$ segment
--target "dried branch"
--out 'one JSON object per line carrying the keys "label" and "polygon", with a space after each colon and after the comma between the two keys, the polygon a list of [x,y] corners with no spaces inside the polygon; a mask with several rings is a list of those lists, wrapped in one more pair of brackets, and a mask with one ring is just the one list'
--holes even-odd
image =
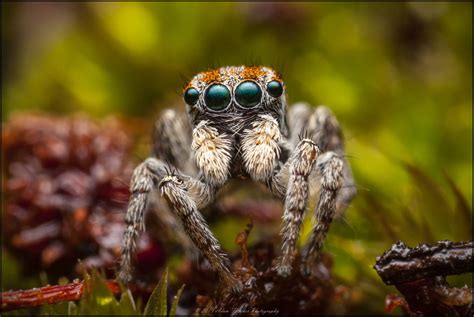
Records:
{"label": "dried branch", "polygon": [[459,242],[441,241],[434,245],[421,244],[412,249],[406,246],[403,242],[399,241],[381,256],[376,259],[376,264],[374,267],[385,283],[389,285],[394,285],[430,277],[453,275],[460,274],[472,271],[473,252],[474,242]]}
{"label": "dried branch", "polygon": [[[64,285],[58,285],[48,286],[26,290],[4,292],[0,293],[1,299],[1,312],[16,309],[27,308],[58,303],[65,301],[78,301],[85,293],[84,281],[73,281],[75,282]],[[110,280],[106,282],[107,287],[115,294],[120,293],[120,288],[117,282]]]}
{"label": "dried branch", "polygon": [[473,290],[467,287],[459,288],[450,287],[445,278],[445,276],[473,272],[472,264],[473,242],[457,242],[441,241],[434,245],[422,244],[412,249],[406,246],[403,242],[399,241],[381,256],[376,259],[376,263],[374,267],[385,283],[389,285],[395,285],[405,298],[395,298],[391,294],[387,298],[387,311],[391,312],[397,305],[401,305],[411,316],[430,316],[434,315],[453,316],[472,316],[473,312],[472,300]]}

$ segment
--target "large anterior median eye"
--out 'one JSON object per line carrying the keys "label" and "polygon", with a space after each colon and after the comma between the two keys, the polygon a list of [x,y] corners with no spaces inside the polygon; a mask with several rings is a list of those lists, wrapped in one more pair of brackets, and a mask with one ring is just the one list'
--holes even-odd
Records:
{"label": "large anterior median eye", "polygon": [[276,80],[272,80],[274,81],[270,81],[267,85],[267,90],[270,95],[275,98],[277,98],[281,96],[283,92],[283,87],[282,83]]}
{"label": "large anterior median eye", "polygon": [[243,107],[250,108],[255,106],[259,104],[261,100],[262,96],[262,92],[259,86],[255,82],[251,81],[245,81],[238,85],[235,91],[235,96],[237,103]]}
{"label": "large anterior median eye", "polygon": [[219,84],[212,84],[206,91],[204,96],[204,100],[207,107],[215,111],[219,111],[225,109],[229,105],[231,98],[230,92],[226,86]]}
{"label": "large anterior median eye", "polygon": [[191,87],[186,90],[184,94],[184,99],[187,104],[192,105],[196,104],[199,98],[199,93],[197,89]]}

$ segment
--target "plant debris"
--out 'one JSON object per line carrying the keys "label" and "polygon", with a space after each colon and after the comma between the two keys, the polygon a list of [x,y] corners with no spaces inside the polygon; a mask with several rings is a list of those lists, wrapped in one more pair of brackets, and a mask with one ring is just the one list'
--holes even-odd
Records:
{"label": "plant debris", "polygon": [[186,292],[197,292],[195,303],[197,305],[195,313],[203,315],[213,314],[224,315],[250,314],[255,315],[316,314],[330,314],[336,312],[335,306],[343,307],[344,293],[348,292],[347,288],[336,283],[331,276],[332,260],[329,254],[323,253],[316,269],[317,274],[307,277],[302,275],[300,269],[300,256],[296,257],[293,273],[290,277],[286,278],[279,277],[273,268],[276,261],[273,245],[270,241],[262,241],[247,249],[247,239],[252,227],[251,223],[245,231],[239,233],[235,240],[241,251],[232,258],[233,273],[242,282],[243,290],[238,296],[221,289],[215,289],[215,283],[211,283],[214,274],[205,263],[188,263],[178,274],[179,280],[187,286],[182,297],[187,297]]}
{"label": "plant debris", "polygon": [[[47,116],[22,114],[12,118],[2,129],[2,149],[6,179],[3,185],[6,202],[2,222],[4,245],[11,254],[15,255],[28,272],[35,274],[44,269],[51,278],[65,275],[73,278],[82,271],[81,266],[105,269],[112,275],[120,253],[122,236],[125,229],[124,212],[129,197],[128,184],[133,166],[131,159],[131,141],[121,124],[115,118],[99,124],[84,117],[60,118]],[[164,262],[163,249],[157,241],[145,233],[141,237],[138,246],[139,268],[145,268],[148,272],[158,269]]]}

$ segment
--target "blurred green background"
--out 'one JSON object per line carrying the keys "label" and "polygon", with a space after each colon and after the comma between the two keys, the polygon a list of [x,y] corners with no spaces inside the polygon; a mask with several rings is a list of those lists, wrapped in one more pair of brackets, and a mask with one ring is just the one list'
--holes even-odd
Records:
{"label": "blurred green background", "polygon": [[[386,292],[395,292],[395,288],[385,288],[372,268],[374,259],[399,238],[410,245],[444,239],[471,240],[472,195],[472,3],[183,3],[23,3],[2,3],[2,120],[6,121],[14,111],[41,111],[59,114],[84,112],[98,119],[116,113],[127,120],[144,122],[145,144],[159,110],[168,107],[183,108],[180,93],[184,82],[198,72],[216,66],[250,64],[261,64],[271,66],[281,71],[286,84],[290,103],[301,101],[329,106],[337,116],[346,134],[347,150],[358,186],[359,195],[344,217],[331,228],[326,249],[334,253],[336,273],[346,282],[358,286],[362,311],[381,311]],[[148,147],[136,149],[139,157],[145,157]],[[469,282],[470,278],[462,278],[460,282]]]}

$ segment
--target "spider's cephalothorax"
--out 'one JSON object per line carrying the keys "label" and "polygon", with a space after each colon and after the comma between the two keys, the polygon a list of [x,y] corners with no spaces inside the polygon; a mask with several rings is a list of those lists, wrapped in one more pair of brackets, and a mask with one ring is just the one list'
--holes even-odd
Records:
{"label": "spider's cephalothorax", "polygon": [[[131,267],[130,260],[139,231],[144,229],[144,213],[152,192],[159,190],[171,208],[162,205],[159,212],[159,218],[176,233],[186,246],[194,244],[206,258],[224,283],[237,292],[241,287],[229,270],[226,256],[198,210],[213,202],[217,192],[231,177],[246,177],[265,184],[278,197],[284,200],[285,208],[282,220],[282,253],[276,268],[280,276],[288,276],[291,272],[298,237],[308,199],[310,178],[319,181],[319,198],[316,210],[317,223],[308,241],[305,249],[302,268],[306,274],[310,274],[335,213],[344,210],[355,194],[352,174],[344,156],[342,135],[337,121],[328,108],[322,106],[314,109],[305,104],[297,104],[287,109],[284,84],[280,75],[268,67],[235,67],[224,67],[198,74],[185,86],[183,94],[187,112],[187,118],[172,110],[166,110],[155,125],[154,144],[154,156],[147,159],[135,169],[131,184],[132,194],[127,212],[128,228],[124,235],[120,279],[127,281],[131,278]],[[180,219],[181,226],[177,225],[176,218]],[[172,170],[165,162],[173,164]]]}

